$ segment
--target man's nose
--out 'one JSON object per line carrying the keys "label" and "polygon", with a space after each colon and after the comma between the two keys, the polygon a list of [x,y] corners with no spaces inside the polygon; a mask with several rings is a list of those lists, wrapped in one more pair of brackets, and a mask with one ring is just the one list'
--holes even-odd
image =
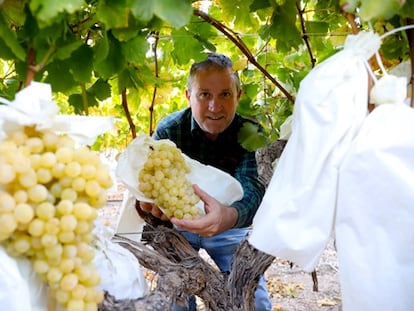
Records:
{"label": "man's nose", "polygon": [[209,101],[208,106],[209,111],[215,112],[221,110],[222,106],[217,98],[214,97]]}

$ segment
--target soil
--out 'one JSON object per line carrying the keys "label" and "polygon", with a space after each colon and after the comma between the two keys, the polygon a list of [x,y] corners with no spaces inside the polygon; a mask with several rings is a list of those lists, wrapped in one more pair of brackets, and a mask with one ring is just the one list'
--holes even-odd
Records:
{"label": "soil", "polygon": [[[331,241],[327,246],[316,269],[318,285],[318,291],[313,290],[314,283],[311,274],[303,272],[299,267],[287,261],[277,257],[274,262],[265,273],[269,292],[272,300],[272,311],[341,311],[341,299],[338,270],[338,263],[333,241]],[[108,226],[114,226],[119,215],[119,208],[121,204],[123,189],[118,187],[115,192],[109,194],[107,205],[100,212],[100,216]],[[201,251],[200,255],[209,260],[208,255]],[[200,302],[200,311],[204,309]],[[149,270],[147,275],[152,276]]]}

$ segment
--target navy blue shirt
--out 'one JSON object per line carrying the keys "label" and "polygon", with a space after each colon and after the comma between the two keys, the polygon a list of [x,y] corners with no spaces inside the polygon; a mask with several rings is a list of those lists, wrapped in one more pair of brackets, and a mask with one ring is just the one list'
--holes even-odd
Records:
{"label": "navy blue shirt", "polygon": [[191,158],[200,162],[206,165],[211,165],[228,173],[238,180],[243,187],[244,195],[242,199],[230,205],[238,210],[238,220],[235,227],[240,228],[250,226],[262,199],[265,191],[263,184],[258,180],[257,166],[255,152],[250,152],[243,148],[238,142],[237,136],[240,129],[245,122],[253,122],[244,118],[237,114],[231,124],[224,132],[220,133],[215,141],[208,140],[199,126],[192,116],[191,109],[189,108],[172,113],[160,121],[153,135],[153,139],[168,139],[174,142],[181,151]]}

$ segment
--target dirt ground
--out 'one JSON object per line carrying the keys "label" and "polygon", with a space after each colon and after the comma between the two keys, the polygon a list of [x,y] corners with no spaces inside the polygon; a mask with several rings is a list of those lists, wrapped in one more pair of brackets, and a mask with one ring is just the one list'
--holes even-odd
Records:
{"label": "dirt ground", "polygon": [[324,252],[316,269],[318,288],[317,292],[313,291],[313,282],[311,274],[303,272],[298,266],[294,265],[291,267],[290,263],[280,259],[276,259],[269,269],[265,272],[268,282],[268,288],[272,298],[273,311],[337,311],[341,310],[341,302],[338,269],[338,264],[333,242],[330,242]]}
{"label": "dirt ground", "polygon": [[[285,260],[277,258],[265,273],[269,292],[272,300],[272,311],[340,311],[341,304],[337,257],[334,247],[333,242],[330,242],[324,252],[316,269],[318,285],[318,292],[313,291],[314,282],[310,273],[305,273],[297,265],[292,265]],[[108,226],[114,226],[119,215],[119,208],[121,204],[122,196],[120,192],[109,194],[108,204],[100,211],[100,216]],[[201,256],[206,256],[205,260],[209,260],[208,255],[201,251]],[[199,310],[204,310],[201,304]]]}

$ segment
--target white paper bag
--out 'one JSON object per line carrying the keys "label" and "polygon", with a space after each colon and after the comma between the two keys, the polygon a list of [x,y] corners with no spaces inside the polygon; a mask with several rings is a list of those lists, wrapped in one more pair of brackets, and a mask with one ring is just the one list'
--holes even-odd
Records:
{"label": "white paper bag", "polygon": [[319,64],[301,82],[292,118],[292,133],[279,160],[262,202],[254,219],[252,233],[248,241],[261,251],[289,260],[299,265],[306,271],[313,271],[331,235],[334,221],[338,171],[339,164],[367,114],[368,80],[366,62],[378,49],[380,45],[379,37],[372,33],[361,32],[360,34],[348,36],[344,49]]}
{"label": "white paper bag", "polygon": [[135,203],[136,205],[136,197],[132,195],[130,191],[127,189],[124,191],[122,203],[120,208],[119,215],[115,228],[115,232],[121,235],[126,233],[128,238],[137,242],[140,242],[145,221],[141,218],[136,210]]}
{"label": "white paper bag", "polygon": [[0,246],[0,310],[21,311],[43,311],[47,310],[47,304],[48,298],[46,285],[40,280],[27,259],[23,258],[14,258],[8,255],[3,246]]}
{"label": "white paper bag", "polygon": [[[203,190],[223,204],[228,205],[243,198],[243,190],[241,184],[233,177],[229,174],[212,166],[205,165],[183,154],[186,163],[192,171],[186,177],[194,184],[196,184]],[[159,143],[166,143],[175,146],[173,142],[166,139],[160,140],[156,140],[146,135],[140,135],[133,140],[128,146],[126,150],[120,155],[116,169],[116,174],[118,178],[128,189],[135,198],[141,201],[150,202],[154,200],[146,197],[139,189],[139,173],[147,160],[151,145]],[[202,200],[197,205],[203,214],[205,213]]]}
{"label": "white paper bag", "polygon": [[[339,263],[341,288],[344,311],[387,310],[412,311],[414,304],[414,263],[413,259],[414,249],[414,109],[408,107],[404,102],[406,91],[405,87],[406,79],[401,80],[392,85],[392,76],[387,76],[375,85],[372,94],[378,105],[366,119],[342,164],[339,173],[337,213],[335,229]],[[394,103],[388,104],[391,98],[394,98]]]}
{"label": "white paper bag", "polygon": [[149,287],[144,275],[144,269],[139,263],[135,256],[128,250],[120,245],[111,241],[113,232],[103,225],[100,221],[96,221],[94,232],[98,239],[94,242],[95,252],[95,256],[93,261],[97,269],[101,276],[101,281],[99,288],[109,293],[113,296],[120,300],[125,299],[135,299],[143,297],[149,293]]}

